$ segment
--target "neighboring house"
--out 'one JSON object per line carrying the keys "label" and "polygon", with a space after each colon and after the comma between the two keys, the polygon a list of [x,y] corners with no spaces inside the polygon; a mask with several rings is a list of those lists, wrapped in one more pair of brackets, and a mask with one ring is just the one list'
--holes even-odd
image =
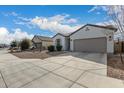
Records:
{"label": "neighboring house", "polygon": [[103,26],[88,24],[85,25],[69,35],[57,34],[53,37],[53,43],[55,46],[59,43],[63,46],[62,50],[67,50],[81,52],[102,52],[113,53],[114,51],[114,32],[118,31],[117,30],[116,28],[108,26],[107,28],[107,26]]}
{"label": "neighboring house", "polygon": [[38,49],[42,50],[47,49],[47,47],[53,44],[53,42],[51,38],[49,37],[47,37],[35,35],[32,40],[34,46]]}
{"label": "neighboring house", "polygon": [[10,46],[6,44],[0,44],[0,48],[6,48]]}

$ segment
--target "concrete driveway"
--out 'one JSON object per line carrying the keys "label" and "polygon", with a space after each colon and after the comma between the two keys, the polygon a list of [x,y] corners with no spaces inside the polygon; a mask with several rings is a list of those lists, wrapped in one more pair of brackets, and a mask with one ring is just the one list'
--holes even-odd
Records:
{"label": "concrete driveway", "polygon": [[30,87],[37,88],[35,87],[42,88],[53,88],[51,87],[58,88],[56,87],[65,88],[75,88],[94,87],[124,87],[123,81],[121,80],[116,79],[107,77],[106,74],[106,66],[107,56],[106,54],[90,53],[75,53],[71,52],[64,54],[63,54],[60,56],[53,57],[42,60],[40,59],[21,59],[14,56],[6,52],[8,51],[4,50],[0,50],[0,87],[17,87],[32,88]]}

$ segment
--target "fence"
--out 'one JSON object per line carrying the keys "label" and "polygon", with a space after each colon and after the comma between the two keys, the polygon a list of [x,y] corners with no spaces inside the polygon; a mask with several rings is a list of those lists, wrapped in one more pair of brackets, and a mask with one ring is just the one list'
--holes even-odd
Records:
{"label": "fence", "polygon": [[116,41],[118,42],[114,42],[114,53],[121,53],[119,52],[124,53],[124,41]]}

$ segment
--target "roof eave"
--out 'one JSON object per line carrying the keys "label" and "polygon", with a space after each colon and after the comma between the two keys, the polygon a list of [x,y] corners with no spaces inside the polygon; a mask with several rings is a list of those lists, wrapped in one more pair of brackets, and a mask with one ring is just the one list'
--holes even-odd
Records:
{"label": "roof eave", "polygon": [[116,33],[117,29],[118,28],[108,28],[104,26],[95,25],[91,24],[87,24],[83,26],[78,29],[69,35],[70,36],[77,32],[81,29],[82,29],[87,26],[91,26],[98,27],[106,29],[114,30]]}
{"label": "roof eave", "polygon": [[64,37],[69,37],[67,36],[66,36],[60,33],[58,33],[51,38],[53,38],[57,36],[58,35],[60,35]]}

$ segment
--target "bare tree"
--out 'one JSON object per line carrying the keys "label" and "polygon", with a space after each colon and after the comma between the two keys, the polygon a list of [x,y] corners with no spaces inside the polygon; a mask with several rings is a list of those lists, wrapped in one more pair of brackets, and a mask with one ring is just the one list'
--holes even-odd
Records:
{"label": "bare tree", "polygon": [[[109,16],[111,19],[112,21],[113,19],[114,25],[118,28],[118,32],[119,31],[121,35],[120,39],[124,40],[123,39],[124,35],[124,6],[118,5],[113,5],[111,6],[107,6],[108,10],[107,8],[107,12]],[[120,48],[119,51],[120,49],[120,55],[122,63],[124,63],[123,60],[122,56],[122,52]],[[120,42],[119,44],[119,49],[120,47]]]}

